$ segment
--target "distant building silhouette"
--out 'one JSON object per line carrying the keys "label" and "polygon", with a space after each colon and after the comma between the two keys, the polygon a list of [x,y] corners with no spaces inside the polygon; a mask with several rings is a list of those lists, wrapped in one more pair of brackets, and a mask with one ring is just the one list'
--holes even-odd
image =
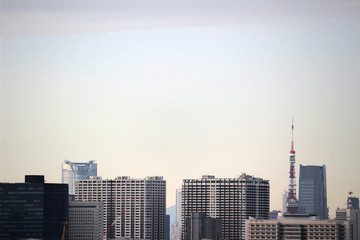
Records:
{"label": "distant building silhouette", "polygon": [[176,189],[176,220],[177,222],[181,222],[182,207],[182,195],[181,188],[177,188],[179,189]]}
{"label": "distant building silhouette", "polygon": [[328,219],[327,199],[326,178],[326,169],[325,165],[321,166],[306,166],[300,165],[299,182],[299,198],[301,213],[308,214],[313,214],[317,215],[319,219]]}
{"label": "distant building silhouette", "polygon": [[27,239],[33,238],[51,240],[57,240],[61,238],[63,228],[62,224],[68,220],[68,184],[45,183],[43,175],[27,175],[25,178],[25,183],[0,183],[0,239]]}
{"label": "distant building silhouette", "polygon": [[287,190],[284,190],[284,193],[282,194],[281,209],[282,212],[285,213],[287,212],[287,198],[288,194]]}
{"label": "distant building silhouette", "polygon": [[269,215],[269,219],[277,219],[278,215],[282,213],[283,212],[276,210],[274,210],[270,212]]}
{"label": "distant building silhouette", "polygon": [[170,240],[170,215],[167,214],[166,216],[165,227],[165,240]]}
{"label": "distant building silhouette", "polygon": [[97,165],[94,160],[87,162],[73,162],[66,160],[65,159],[62,165],[62,183],[65,183],[69,185],[69,194],[74,196],[75,192],[75,188],[74,188],[76,179],[77,180],[85,180],[90,176],[97,176]]}
{"label": "distant building silhouette", "polygon": [[171,240],[180,240],[181,238],[181,226],[182,202],[182,195],[181,188],[177,188],[179,189],[176,189],[176,205],[175,220],[171,226],[170,235]]}
{"label": "distant building silhouette", "polygon": [[184,239],[188,238],[187,228],[185,226],[187,219],[191,218],[191,214],[195,212],[200,212],[205,213],[207,217],[220,218],[222,221],[222,239],[244,239],[245,224],[245,220],[251,216],[257,218],[268,219],[269,213],[269,181],[243,174],[237,178],[216,178],[210,175],[205,175],[200,179],[187,179],[183,180],[182,191],[182,226]]}

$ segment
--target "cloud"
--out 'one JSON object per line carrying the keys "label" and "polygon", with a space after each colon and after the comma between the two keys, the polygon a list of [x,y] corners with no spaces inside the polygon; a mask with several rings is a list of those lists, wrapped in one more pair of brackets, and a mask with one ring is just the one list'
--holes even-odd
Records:
{"label": "cloud", "polygon": [[65,34],[104,31],[117,31],[127,29],[134,29],[168,27],[191,26],[225,25],[261,23],[328,18],[360,17],[360,5],[358,1],[296,1],[276,0],[272,1],[264,0],[227,0],[223,1],[213,0],[157,0],[151,1],[141,0],[53,0],[0,0],[0,34],[4,36],[50,34]]}

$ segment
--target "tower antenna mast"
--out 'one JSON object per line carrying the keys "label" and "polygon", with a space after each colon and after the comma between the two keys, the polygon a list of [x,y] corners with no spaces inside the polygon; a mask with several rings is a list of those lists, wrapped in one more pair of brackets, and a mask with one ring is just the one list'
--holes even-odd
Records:
{"label": "tower antenna mast", "polygon": [[290,162],[289,181],[288,193],[287,202],[287,212],[290,213],[298,213],[298,209],[299,205],[296,195],[296,183],[295,164],[295,159],[294,140],[294,126],[293,117],[292,119],[292,123],[291,130],[292,128],[291,145],[291,149],[289,153],[290,157]]}

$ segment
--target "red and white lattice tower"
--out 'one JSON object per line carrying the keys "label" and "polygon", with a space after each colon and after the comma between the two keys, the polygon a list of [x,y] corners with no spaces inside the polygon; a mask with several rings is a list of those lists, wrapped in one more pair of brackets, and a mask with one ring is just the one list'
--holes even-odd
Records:
{"label": "red and white lattice tower", "polygon": [[296,195],[296,181],[295,162],[295,152],[294,147],[293,132],[294,128],[293,119],[292,122],[292,132],[291,149],[289,153],[290,157],[290,163],[289,182],[288,192],[287,203],[287,212],[290,213],[298,213],[299,204]]}
{"label": "red and white lattice tower", "polygon": [[351,197],[352,193],[350,190],[347,202],[347,209],[353,209]]}

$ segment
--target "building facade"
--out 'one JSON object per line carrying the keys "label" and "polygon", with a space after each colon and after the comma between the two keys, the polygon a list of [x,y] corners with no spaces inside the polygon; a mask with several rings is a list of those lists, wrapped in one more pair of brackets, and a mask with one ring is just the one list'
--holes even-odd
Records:
{"label": "building facade", "polygon": [[25,177],[25,183],[0,183],[0,239],[23,239],[32,238],[52,240],[57,240],[61,238],[63,228],[62,223],[68,221],[68,184],[62,184],[45,183],[43,175],[29,175]]}
{"label": "building facade", "polygon": [[352,208],[355,209],[359,209],[359,198],[357,197],[351,197],[347,200],[350,200],[352,205]]}
{"label": "building facade", "polygon": [[100,201],[104,203],[104,230],[105,234],[108,239],[123,238],[130,238],[156,240],[165,240],[166,190],[166,181],[161,177],[157,176],[147,177],[143,179],[134,179],[126,176],[122,176],[112,180],[104,180],[100,177],[91,177],[87,180],[80,180],[75,182],[76,201]]}
{"label": "building facade", "polygon": [[69,211],[68,209],[69,216],[68,235],[68,240],[99,240],[103,239],[104,223],[104,216],[103,218],[104,211],[103,202],[96,202],[74,201],[69,201]]}
{"label": "building facade", "polygon": [[306,214],[313,214],[317,215],[319,219],[328,219],[327,199],[326,178],[326,166],[306,166],[300,165],[299,182],[299,193],[300,209],[301,213]]}
{"label": "building facade", "polygon": [[205,213],[207,217],[220,218],[222,222],[222,239],[244,239],[245,233],[245,221],[249,216],[264,219],[268,219],[269,213],[269,181],[243,174],[237,178],[216,178],[213,176],[206,175],[199,179],[187,179],[183,180],[182,191],[182,227],[184,240],[187,236],[185,225],[187,218],[190,218],[192,213],[196,212]]}
{"label": "building facade", "polygon": [[69,185],[69,192],[70,196],[75,194],[75,190],[74,185],[76,180],[85,180],[90,176],[97,176],[97,165],[94,160],[87,162],[72,162],[67,160],[66,159],[62,165],[62,183],[65,183]]}
{"label": "building facade", "polygon": [[314,216],[303,214],[285,214],[282,218],[267,220],[250,219],[246,220],[246,239],[274,239],[281,240],[290,239],[309,240],[313,239],[334,240],[354,240],[350,231],[350,225],[348,221],[324,220],[319,220]]}
{"label": "building facade", "polygon": [[187,235],[186,233],[186,238],[183,240],[200,240],[204,239],[213,240],[221,240],[222,238],[222,230],[221,219],[219,218],[215,218],[207,217],[205,213],[192,212],[190,218],[186,218],[186,224],[185,224]]}
{"label": "building facade", "polygon": [[348,210],[349,209],[359,209],[359,198],[352,196],[353,192],[350,191],[348,196],[347,198],[347,202],[346,202]]}
{"label": "building facade", "polygon": [[347,209],[336,209],[336,220],[344,220],[349,221],[350,225],[350,231],[353,237],[352,239],[356,240],[360,240],[360,231],[359,233],[360,227],[360,210],[358,209],[353,209],[349,208]]}

